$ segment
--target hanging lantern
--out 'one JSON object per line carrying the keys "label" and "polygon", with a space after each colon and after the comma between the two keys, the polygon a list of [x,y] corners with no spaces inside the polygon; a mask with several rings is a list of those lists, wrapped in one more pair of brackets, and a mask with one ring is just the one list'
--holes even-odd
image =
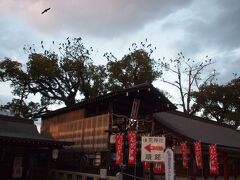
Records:
{"label": "hanging lantern", "polygon": [[182,162],[183,168],[188,168],[188,163],[187,148],[187,142],[185,141],[183,142],[180,143],[180,144],[182,155]]}
{"label": "hanging lantern", "polygon": [[116,137],[116,145],[115,143],[116,147],[116,164],[119,165],[123,163],[123,134],[117,134]]}
{"label": "hanging lantern", "polygon": [[201,142],[200,141],[196,141],[195,143],[194,141],[194,146],[195,156],[196,164],[198,169],[202,169],[203,168],[202,159],[202,155]]}
{"label": "hanging lantern", "polygon": [[209,160],[210,174],[217,174],[215,175],[219,174],[218,160],[217,155],[217,147],[214,143],[214,145],[210,145],[209,148]]}
{"label": "hanging lantern", "polygon": [[137,151],[136,146],[136,139],[137,135],[136,131],[129,131],[128,134],[129,151],[128,162],[128,164],[136,164],[136,155]]}

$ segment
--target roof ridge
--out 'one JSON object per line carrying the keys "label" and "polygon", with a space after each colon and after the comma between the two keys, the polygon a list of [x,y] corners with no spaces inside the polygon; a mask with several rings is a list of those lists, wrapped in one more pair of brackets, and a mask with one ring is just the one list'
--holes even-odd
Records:
{"label": "roof ridge", "polygon": [[232,127],[226,124],[221,124],[215,121],[205,117],[202,117],[191,114],[188,114],[180,111],[174,110],[173,111],[169,111],[165,113],[169,113],[182,116],[188,118],[190,118],[194,120],[200,121],[206,123],[208,123],[222,127],[234,130],[234,131],[239,132],[238,130],[231,128]]}
{"label": "roof ridge", "polygon": [[78,108],[87,104],[93,103],[99,101],[99,100],[103,100],[107,98],[109,98],[113,96],[121,95],[128,92],[132,92],[145,89],[149,89],[153,90],[154,93],[158,92],[162,96],[165,101],[167,101],[170,106],[175,107],[171,101],[167,98],[166,99],[165,95],[156,88],[150,83],[142,83],[128,88],[122,89],[115,91],[107,93],[103,95],[98,96],[93,98],[81,101],[71,106],[65,107],[52,111],[50,111],[46,113],[39,116],[40,117],[44,117],[50,115],[54,114],[52,113],[64,112],[70,110],[74,110]]}

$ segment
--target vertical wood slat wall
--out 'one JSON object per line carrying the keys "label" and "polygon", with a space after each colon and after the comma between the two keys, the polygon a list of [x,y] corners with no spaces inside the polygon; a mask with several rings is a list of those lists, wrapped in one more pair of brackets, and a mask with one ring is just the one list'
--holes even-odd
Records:
{"label": "vertical wood slat wall", "polygon": [[93,152],[100,151],[104,151],[108,150],[109,135],[107,131],[105,131],[109,129],[110,117],[109,113],[91,117],[84,118],[84,110],[83,109],[72,112],[69,112],[52,117],[43,120],[42,128],[41,130],[42,134],[49,135],[53,138],[58,140],[67,141],[71,141],[75,143],[72,147],[80,149],[82,151]]}

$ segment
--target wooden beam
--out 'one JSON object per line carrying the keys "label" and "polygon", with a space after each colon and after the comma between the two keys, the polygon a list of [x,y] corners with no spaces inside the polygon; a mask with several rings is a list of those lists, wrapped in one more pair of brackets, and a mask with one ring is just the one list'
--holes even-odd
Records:
{"label": "wooden beam", "polygon": [[138,114],[140,103],[140,99],[138,99],[134,98],[133,102],[132,107],[130,118],[133,119],[137,119],[138,118]]}

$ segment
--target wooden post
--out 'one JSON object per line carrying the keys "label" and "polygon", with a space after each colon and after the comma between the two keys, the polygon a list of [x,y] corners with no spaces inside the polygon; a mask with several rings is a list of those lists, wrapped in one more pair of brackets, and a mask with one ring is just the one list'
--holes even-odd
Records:
{"label": "wooden post", "polygon": [[223,161],[224,165],[223,163],[224,169],[224,180],[228,180],[229,176],[228,178],[228,158],[226,153],[224,153],[223,156]]}

